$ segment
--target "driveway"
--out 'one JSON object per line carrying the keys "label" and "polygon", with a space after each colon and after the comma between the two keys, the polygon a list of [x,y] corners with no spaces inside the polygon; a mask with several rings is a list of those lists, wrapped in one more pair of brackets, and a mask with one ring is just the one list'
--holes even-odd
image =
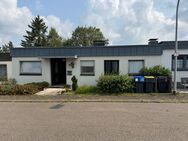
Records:
{"label": "driveway", "polygon": [[25,103],[0,103],[0,140],[3,141],[188,141],[188,104],[143,104],[121,103],[64,103],[66,104],[58,103],[43,103],[39,104]]}

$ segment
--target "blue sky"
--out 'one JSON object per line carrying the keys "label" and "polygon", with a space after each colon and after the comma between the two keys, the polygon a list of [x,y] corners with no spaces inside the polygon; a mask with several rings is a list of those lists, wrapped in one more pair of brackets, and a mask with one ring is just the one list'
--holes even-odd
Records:
{"label": "blue sky", "polygon": [[54,15],[62,19],[69,19],[73,22],[79,24],[81,20],[83,17],[85,11],[87,11],[87,5],[88,1],[86,0],[19,0],[18,3],[18,7],[21,7],[26,6],[30,9],[31,9],[33,14],[35,15],[39,14],[40,15],[46,16],[50,15]]}
{"label": "blue sky", "polygon": [[[165,40],[174,40],[175,22],[175,16],[176,0],[0,0],[0,45],[12,40],[15,46],[19,46],[24,34],[26,29],[28,30],[27,26],[30,22],[36,15],[40,15],[45,21],[48,27],[55,27],[60,35],[64,38],[69,38],[71,35],[73,30],[78,26],[95,26],[101,29],[106,38],[110,39],[110,44],[146,44],[149,38],[159,38],[160,41]],[[178,40],[188,40],[188,0],[181,0],[180,6],[179,33]]]}

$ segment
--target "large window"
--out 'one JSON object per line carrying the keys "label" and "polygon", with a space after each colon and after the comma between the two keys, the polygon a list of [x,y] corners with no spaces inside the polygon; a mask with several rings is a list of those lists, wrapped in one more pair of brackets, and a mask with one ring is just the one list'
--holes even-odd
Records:
{"label": "large window", "polygon": [[42,70],[41,61],[21,61],[20,64],[20,74],[23,75],[42,75]]}
{"label": "large window", "polygon": [[[180,71],[187,71],[188,69],[188,55],[179,55],[177,59],[177,70]],[[174,56],[172,56],[172,70],[174,70]]]}
{"label": "large window", "polygon": [[80,61],[81,71],[81,75],[88,76],[94,76],[95,74],[95,61],[93,60],[82,60]]}
{"label": "large window", "polygon": [[144,60],[129,60],[129,67],[128,65],[129,69],[129,74],[139,74],[140,70],[144,67]]}
{"label": "large window", "polygon": [[7,65],[0,65],[0,82],[2,80],[6,80],[7,78]]}
{"label": "large window", "polygon": [[104,63],[104,73],[107,74],[118,74],[119,72],[119,60],[105,60]]}

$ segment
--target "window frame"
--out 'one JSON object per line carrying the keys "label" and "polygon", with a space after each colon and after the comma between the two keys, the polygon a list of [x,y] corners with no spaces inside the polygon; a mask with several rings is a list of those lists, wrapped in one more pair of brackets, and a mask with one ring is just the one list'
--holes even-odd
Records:
{"label": "window frame", "polygon": [[[20,68],[20,75],[23,76],[41,76],[42,74],[42,61],[36,61],[38,60],[34,61],[29,61],[25,60],[27,61],[21,61],[19,62]],[[30,63],[34,62],[32,63],[36,62],[39,62],[41,65],[41,72],[39,73],[27,73],[21,72],[21,65],[23,62],[27,62],[28,63],[29,62]]]}
{"label": "window frame", "polygon": [[5,66],[6,70],[6,72],[5,77],[4,77],[0,75],[0,81],[3,81],[8,79],[8,71],[7,64],[0,64],[0,66]]}
{"label": "window frame", "polygon": [[[177,71],[188,71],[188,67],[186,67],[186,63],[188,63],[185,61],[188,61],[188,54],[182,54],[178,56],[177,59],[177,63],[179,58],[179,60],[183,60],[183,67],[182,68],[177,68]],[[172,55],[171,60],[171,70],[174,71],[174,55]],[[178,63],[177,66],[178,67]]]}
{"label": "window frame", "polygon": [[[80,60],[80,76],[95,76],[95,60]],[[81,62],[93,62],[94,66],[93,64],[93,73],[89,74],[90,73],[83,73],[82,70]],[[84,67],[84,66],[83,65],[83,67]],[[86,67],[86,66],[85,65],[85,67]]]}
{"label": "window frame", "polygon": [[141,73],[137,72],[139,73],[130,73],[130,62],[139,62],[137,61],[142,62],[143,62],[143,69],[145,66],[145,60],[141,59],[142,60],[128,60],[128,74],[131,75],[139,75]]}
{"label": "window frame", "polygon": [[[104,60],[104,74],[106,75],[110,75],[113,74],[111,75],[115,74],[119,74],[119,62],[121,61],[117,60]],[[117,62],[117,68],[118,66],[117,70],[117,73],[112,73],[112,62]],[[110,62],[110,73],[106,73],[106,69],[107,71],[106,66],[106,62]]]}

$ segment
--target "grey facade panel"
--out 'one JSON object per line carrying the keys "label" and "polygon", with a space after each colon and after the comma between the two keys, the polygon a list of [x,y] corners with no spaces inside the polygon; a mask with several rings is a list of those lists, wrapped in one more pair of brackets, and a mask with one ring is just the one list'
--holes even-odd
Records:
{"label": "grey facade panel", "polygon": [[12,60],[12,56],[11,58],[10,53],[0,53],[0,61],[11,61]]}
{"label": "grey facade panel", "polygon": [[97,47],[71,47],[53,48],[15,48],[11,50],[11,56],[14,57],[36,57],[51,56],[53,57],[60,56],[64,57],[69,56],[73,56],[77,55],[79,57],[99,56],[141,56],[162,55],[162,49],[161,47],[145,46],[141,45],[143,46],[115,46]]}

